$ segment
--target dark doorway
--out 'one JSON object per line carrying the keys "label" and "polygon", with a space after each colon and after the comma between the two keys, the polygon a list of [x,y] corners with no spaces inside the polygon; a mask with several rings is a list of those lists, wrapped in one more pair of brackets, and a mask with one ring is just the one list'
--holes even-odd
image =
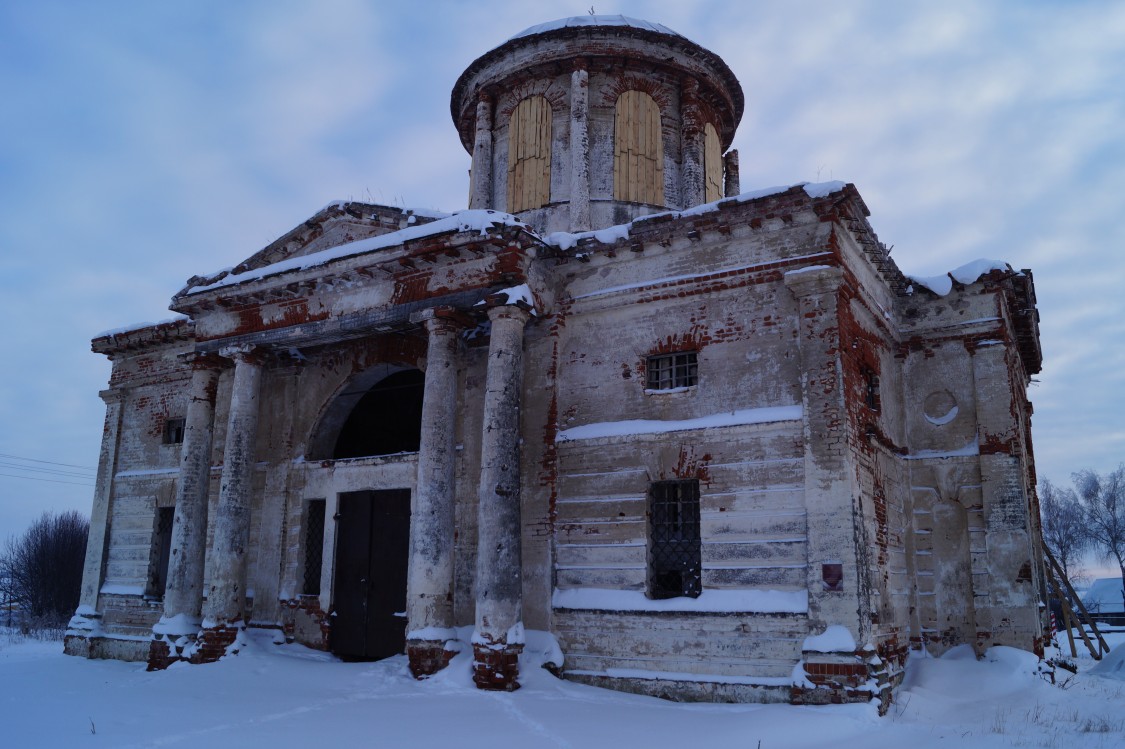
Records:
{"label": "dark doorway", "polygon": [[356,403],[339,434],[332,457],[338,459],[385,455],[406,452],[417,452],[419,448],[424,382],[424,374],[418,370],[403,370],[381,380],[373,386]]}
{"label": "dark doorway", "polygon": [[332,651],[345,658],[364,659],[380,659],[403,653],[405,646],[405,616],[410,506],[410,492],[406,489],[352,492],[339,495],[333,600],[334,608],[331,629]]}

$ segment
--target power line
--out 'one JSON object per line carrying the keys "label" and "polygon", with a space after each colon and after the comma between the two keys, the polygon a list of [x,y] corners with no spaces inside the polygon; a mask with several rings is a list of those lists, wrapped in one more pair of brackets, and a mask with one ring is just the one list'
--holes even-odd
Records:
{"label": "power line", "polygon": [[14,462],[0,459],[0,468],[13,469],[26,472],[43,473],[67,477],[86,478],[93,478],[89,474],[81,472],[69,470],[63,470],[51,468],[44,468],[32,466],[27,466]]}
{"label": "power line", "polygon": [[63,481],[52,479],[35,477],[23,476],[12,474],[0,473],[0,476],[19,478],[29,480],[55,483],[68,484],[94,488],[95,484]]}
{"label": "power line", "polygon": [[95,468],[88,466],[69,464],[30,458],[4,453],[0,453],[0,458],[5,458],[31,462],[62,466],[80,469],[93,472],[97,470]]}

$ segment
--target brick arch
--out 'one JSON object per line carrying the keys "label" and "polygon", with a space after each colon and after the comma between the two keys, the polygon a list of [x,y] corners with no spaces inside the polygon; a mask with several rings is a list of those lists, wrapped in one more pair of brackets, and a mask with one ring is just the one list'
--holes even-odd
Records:
{"label": "brick arch", "polygon": [[[324,405],[309,436],[306,458],[310,460],[329,460],[337,457],[337,443],[356,410],[364,399],[389,378],[408,372],[418,372],[417,368],[404,364],[384,362],[370,367],[344,380]],[[361,457],[353,455],[345,457]]]}

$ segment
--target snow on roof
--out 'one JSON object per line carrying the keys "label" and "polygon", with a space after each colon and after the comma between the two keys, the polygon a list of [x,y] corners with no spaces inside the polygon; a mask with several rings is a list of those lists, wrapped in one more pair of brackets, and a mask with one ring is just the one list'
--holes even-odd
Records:
{"label": "snow on roof", "polygon": [[970,284],[975,282],[982,276],[994,270],[1011,272],[1012,268],[1009,264],[1003,261],[984,259],[977,259],[939,276],[923,277],[906,275],[912,283],[923,287],[939,296],[945,296],[951,292],[954,279],[961,284]]}
{"label": "snow on roof", "polygon": [[1123,582],[1121,577],[1116,578],[1102,578],[1095,580],[1083,598],[1083,603],[1091,612],[1102,613],[1113,613],[1125,610],[1125,599],[1123,599]]}
{"label": "snow on roof", "polygon": [[178,316],[154,322],[139,322],[100,332],[93,336],[94,339],[106,337],[118,336],[149,328],[178,323],[178,322],[188,320],[188,317],[183,315],[176,315]]}
{"label": "snow on roof", "polygon": [[268,265],[236,274],[224,274],[220,271],[218,280],[208,284],[188,288],[185,294],[195,294],[263,278],[288,271],[307,269],[339,259],[359,255],[402,244],[407,241],[449,232],[477,231],[483,236],[494,226],[512,226],[527,227],[524,223],[510,214],[492,210],[464,210],[427,223],[348,243],[303,256],[290,258]]}
{"label": "snow on roof", "polygon": [[801,186],[810,198],[821,198],[844,189],[847,183],[838,180],[819,183],[800,182],[793,185],[768,187],[742,193],[738,195],[702,204],[680,211],[666,211],[638,217],[629,223],[617,225],[597,230],[577,233],[563,232],[554,232],[543,238],[545,242],[565,251],[574,247],[583,239],[593,238],[602,243],[609,244],[621,239],[629,239],[629,228],[634,224],[659,218],[669,217],[676,218],[695,216],[719,210],[721,206],[745,202],[783,193],[795,187]]}
{"label": "snow on roof", "polygon": [[544,33],[564,28],[587,27],[599,27],[614,26],[635,28],[685,38],[680,34],[661,24],[633,18],[622,15],[585,15],[564,18],[530,27],[509,38],[512,40]]}

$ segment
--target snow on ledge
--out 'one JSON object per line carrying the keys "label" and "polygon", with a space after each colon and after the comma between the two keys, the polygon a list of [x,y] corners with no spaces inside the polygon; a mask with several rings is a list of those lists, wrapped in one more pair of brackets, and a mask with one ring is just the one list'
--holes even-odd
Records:
{"label": "snow on ledge", "polygon": [[810,198],[821,198],[844,189],[847,184],[842,181],[831,181],[819,183],[802,182],[792,185],[767,187],[742,193],[736,196],[723,198],[679,211],[666,211],[640,216],[629,223],[612,226],[603,229],[576,233],[564,232],[554,232],[544,238],[545,242],[564,251],[571,249],[584,239],[593,238],[604,244],[612,244],[619,240],[628,240],[630,226],[642,222],[667,217],[678,218],[702,215],[719,209],[722,205],[746,202],[783,193],[795,187],[802,187]]}
{"label": "snow on ledge", "polygon": [[178,315],[178,316],[161,320],[154,322],[139,322],[100,332],[93,336],[94,339],[122,335],[150,328],[177,323],[190,319],[184,315]]}
{"label": "snow on ledge", "polygon": [[758,677],[666,671],[624,668],[609,668],[604,671],[582,670],[568,669],[566,673],[570,675],[648,680],[662,680],[684,682],[730,684],[753,686],[778,686],[787,687],[793,684],[793,677]]}
{"label": "snow on ledge", "polygon": [[798,421],[804,417],[801,405],[738,410],[689,419],[677,420],[648,420],[644,419],[594,423],[562,430],[556,435],[556,442],[672,432],[707,428],[736,426],[775,422]]}
{"label": "snow on ledge", "polygon": [[902,457],[906,460],[914,460],[940,458],[962,457],[975,456],[979,455],[979,439],[975,436],[968,444],[961,448],[947,451],[931,450],[921,450]]}
{"label": "snow on ledge", "polygon": [[720,613],[808,613],[808,590],[792,591],[766,590],[704,590],[698,598],[681,597],[666,599],[648,599],[643,592],[600,588],[573,588],[569,589],[555,589],[552,596],[552,607],[562,609],[572,609],[641,612],[697,612]]}
{"label": "snow on ledge", "polygon": [[1003,261],[984,259],[977,259],[959,267],[943,275],[925,277],[906,275],[912,283],[927,289],[940,297],[947,295],[951,292],[954,280],[961,284],[966,285],[974,283],[982,276],[996,270],[1007,272],[1012,272],[1011,266]]}
{"label": "snow on ledge", "polygon": [[837,653],[844,652],[853,653],[857,650],[856,642],[847,628],[841,625],[829,625],[822,634],[806,638],[802,648],[802,652]]}
{"label": "snow on ledge", "polygon": [[302,270],[326,264],[332,261],[397,246],[409,241],[448,232],[460,232],[475,231],[484,236],[493,227],[497,225],[527,227],[524,223],[510,214],[487,209],[461,211],[425,224],[410,226],[404,229],[348,243],[303,256],[291,258],[238,274],[227,274],[208,284],[191,287],[184,293],[194,294],[243,283],[294,270]]}

